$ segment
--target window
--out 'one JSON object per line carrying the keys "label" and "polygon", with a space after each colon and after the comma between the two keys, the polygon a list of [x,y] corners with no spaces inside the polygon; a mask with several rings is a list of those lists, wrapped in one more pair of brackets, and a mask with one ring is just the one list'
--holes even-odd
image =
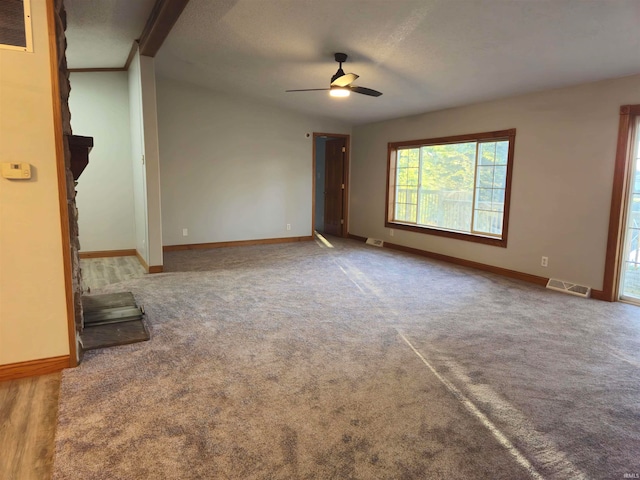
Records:
{"label": "window", "polygon": [[501,131],[433,139],[389,143],[389,153],[387,227],[409,230],[506,247],[511,176],[515,138],[515,129]]}

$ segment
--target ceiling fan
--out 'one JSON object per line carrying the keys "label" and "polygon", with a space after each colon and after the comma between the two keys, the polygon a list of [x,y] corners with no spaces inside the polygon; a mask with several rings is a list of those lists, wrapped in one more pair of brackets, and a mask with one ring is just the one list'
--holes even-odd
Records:
{"label": "ceiling fan", "polygon": [[371,89],[354,85],[353,82],[360,77],[353,73],[345,74],[342,68],[342,63],[345,62],[348,56],[344,53],[335,53],[334,57],[335,61],[339,63],[339,68],[335,74],[331,77],[330,88],[309,89],[287,90],[285,92],[318,91],[329,91],[331,96],[342,97],[349,96],[351,92],[377,97],[382,96],[381,92]]}

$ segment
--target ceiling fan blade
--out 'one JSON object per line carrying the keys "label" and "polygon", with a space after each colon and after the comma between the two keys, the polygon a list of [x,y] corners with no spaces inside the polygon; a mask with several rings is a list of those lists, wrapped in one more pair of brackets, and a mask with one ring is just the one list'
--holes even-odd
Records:
{"label": "ceiling fan blade", "polygon": [[326,91],[331,89],[329,88],[322,88],[318,89],[303,89],[289,90],[284,91],[286,92],[294,92],[313,91]]}
{"label": "ceiling fan blade", "polygon": [[355,74],[351,73],[347,74],[345,74],[339,77],[332,81],[330,85],[333,86],[343,87],[347,86],[356,80],[359,76]]}
{"label": "ceiling fan blade", "polygon": [[357,86],[352,86],[351,85],[350,90],[356,93],[358,93],[370,96],[377,97],[381,96],[382,94],[381,92],[371,89],[363,87]]}

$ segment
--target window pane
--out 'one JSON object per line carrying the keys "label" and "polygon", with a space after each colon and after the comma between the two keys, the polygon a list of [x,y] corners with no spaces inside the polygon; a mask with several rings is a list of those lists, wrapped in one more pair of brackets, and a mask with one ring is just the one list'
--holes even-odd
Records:
{"label": "window pane", "polygon": [[476,196],[476,208],[485,209],[490,209],[490,205],[492,201],[493,197],[493,189],[477,189]]}
{"label": "window pane", "polygon": [[507,165],[503,166],[496,166],[495,168],[494,181],[494,185],[492,185],[496,188],[506,188]]}
{"label": "window pane", "polygon": [[483,142],[479,144],[479,154],[478,165],[492,165],[495,163],[496,155],[496,142]]}
{"label": "window pane", "polygon": [[504,205],[505,189],[494,189],[493,191],[492,206],[492,210],[502,212],[504,209]]}
{"label": "window pane", "polygon": [[419,158],[420,152],[419,148],[415,148],[408,150],[409,154],[409,159],[408,166],[417,169],[419,166]]}
{"label": "window pane", "polygon": [[492,188],[494,185],[494,176],[495,166],[479,166],[477,170],[477,174],[478,176],[477,181],[478,187],[483,188]]}
{"label": "window pane", "polygon": [[481,211],[477,210],[475,213],[474,226],[475,231],[498,235],[502,233],[502,221],[503,215],[501,212]]}
{"label": "window pane", "polygon": [[408,150],[398,150],[397,153],[397,168],[406,168],[408,165],[408,157],[409,155]]}
{"label": "window pane", "polygon": [[496,164],[501,165],[507,165],[508,161],[509,142],[505,140],[506,141],[502,141],[496,142]]}
{"label": "window pane", "polygon": [[472,205],[474,181],[476,142],[467,142],[455,144],[436,145],[422,147],[422,173],[419,205],[420,209],[418,220],[420,224],[455,230],[470,231],[471,225]]}

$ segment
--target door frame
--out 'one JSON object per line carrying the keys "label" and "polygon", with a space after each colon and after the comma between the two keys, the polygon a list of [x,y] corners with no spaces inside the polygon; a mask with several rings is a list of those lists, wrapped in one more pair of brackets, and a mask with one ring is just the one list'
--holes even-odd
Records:
{"label": "door frame", "polygon": [[342,192],[343,198],[343,218],[344,222],[342,232],[342,237],[348,237],[349,225],[348,221],[349,207],[348,203],[349,195],[350,150],[350,135],[348,134],[313,132],[312,151],[312,214],[311,235],[314,236],[315,226],[316,187],[316,142],[319,137],[324,137],[338,139],[345,139],[345,152],[343,172],[344,183],[345,187]]}
{"label": "door frame", "polygon": [[640,105],[622,105],[620,109],[620,114],[612,193],[604,276],[603,281],[603,290],[601,294],[593,297],[612,302],[618,300],[623,248],[626,220],[625,209],[629,186],[629,175],[630,157],[632,149],[631,139],[636,120],[640,115]]}

